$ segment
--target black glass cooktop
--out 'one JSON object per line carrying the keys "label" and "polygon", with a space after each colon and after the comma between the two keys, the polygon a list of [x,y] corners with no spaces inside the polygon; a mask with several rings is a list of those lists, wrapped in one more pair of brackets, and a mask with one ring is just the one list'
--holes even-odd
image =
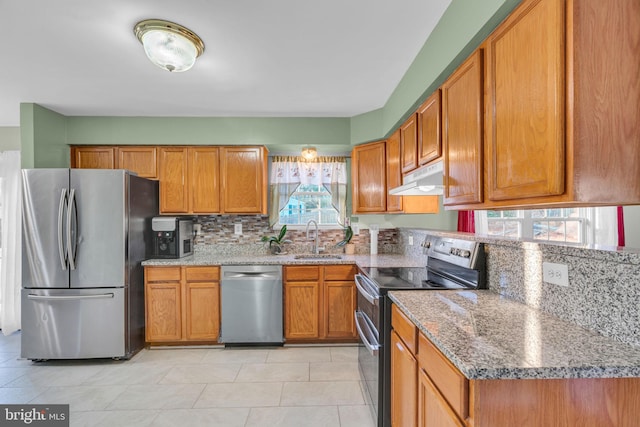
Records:
{"label": "black glass cooktop", "polygon": [[439,275],[433,271],[429,272],[427,267],[386,267],[382,268],[372,267],[366,267],[361,269],[368,278],[372,280],[381,289],[399,290],[422,289],[461,289],[470,287],[457,283]]}

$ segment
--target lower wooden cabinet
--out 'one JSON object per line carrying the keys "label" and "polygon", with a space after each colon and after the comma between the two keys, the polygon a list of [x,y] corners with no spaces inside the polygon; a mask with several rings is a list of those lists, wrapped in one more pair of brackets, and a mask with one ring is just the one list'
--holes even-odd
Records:
{"label": "lower wooden cabinet", "polygon": [[438,390],[426,374],[424,370],[419,370],[418,375],[418,426],[423,427],[464,427],[464,425],[459,419],[440,394]]}
{"label": "lower wooden cabinet", "polygon": [[353,265],[334,265],[328,266],[312,265],[284,266],[284,335],[288,342],[305,341],[340,341],[355,341],[357,337],[355,328],[354,313],[356,306],[356,293],[354,277],[357,268]]}
{"label": "lower wooden cabinet", "polygon": [[145,270],[145,301],[146,341],[153,344],[162,343],[173,343],[185,341],[214,342],[218,340],[220,325],[220,295],[219,284],[220,268],[215,266],[171,267],[147,266]]}

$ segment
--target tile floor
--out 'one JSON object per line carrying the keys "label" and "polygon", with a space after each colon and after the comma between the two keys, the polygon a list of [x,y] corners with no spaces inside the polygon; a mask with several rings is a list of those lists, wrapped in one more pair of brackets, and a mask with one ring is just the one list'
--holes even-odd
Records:
{"label": "tile floor", "polygon": [[129,361],[96,360],[90,361],[58,361],[35,363],[20,358],[20,334],[16,333],[8,337],[0,336],[0,403],[17,403],[70,404],[71,426],[211,426],[374,427],[360,387],[357,363],[357,348],[352,346],[261,348],[189,348],[143,350]]}

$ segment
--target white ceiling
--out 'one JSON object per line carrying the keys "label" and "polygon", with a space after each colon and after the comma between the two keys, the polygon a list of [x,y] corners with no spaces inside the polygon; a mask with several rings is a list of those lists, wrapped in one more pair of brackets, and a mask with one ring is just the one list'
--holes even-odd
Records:
{"label": "white ceiling", "polygon": [[[65,115],[114,116],[269,116],[348,117],[383,107],[451,0],[181,0],[0,0],[0,33],[3,43],[0,71],[0,126],[19,126],[19,103],[34,102]],[[135,22],[151,18],[166,19],[182,24],[198,34],[205,42],[205,51],[190,71],[171,74],[150,63],[132,30]]]}

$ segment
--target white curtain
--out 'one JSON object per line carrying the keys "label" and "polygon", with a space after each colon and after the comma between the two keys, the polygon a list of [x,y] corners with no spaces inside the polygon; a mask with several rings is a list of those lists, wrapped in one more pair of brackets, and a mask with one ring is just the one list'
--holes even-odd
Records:
{"label": "white curtain", "polygon": [[1,255],[0,262],[0,326],[4,335],[8,335],[21,328],[21,307],[20,302],[21,280],[21,186],[20,155],[19,151],[0,152],[0,194],[1,199],[0,214]]}
{"label": "white curtain", "polygon": [[273,158],[270,181],[271,202],[270,207],[270,225],[277,223],[280,211],[285,208],[291,196],[300,185],[311,185],[324,186],[331,195],[332,205],[338,212],[338,222],[342,225],[346,216],[346,196],[347,184],[346,161],[345,157],[319,157],[311,162],[302,160],[298,157],[281,157],[277,156]]}

